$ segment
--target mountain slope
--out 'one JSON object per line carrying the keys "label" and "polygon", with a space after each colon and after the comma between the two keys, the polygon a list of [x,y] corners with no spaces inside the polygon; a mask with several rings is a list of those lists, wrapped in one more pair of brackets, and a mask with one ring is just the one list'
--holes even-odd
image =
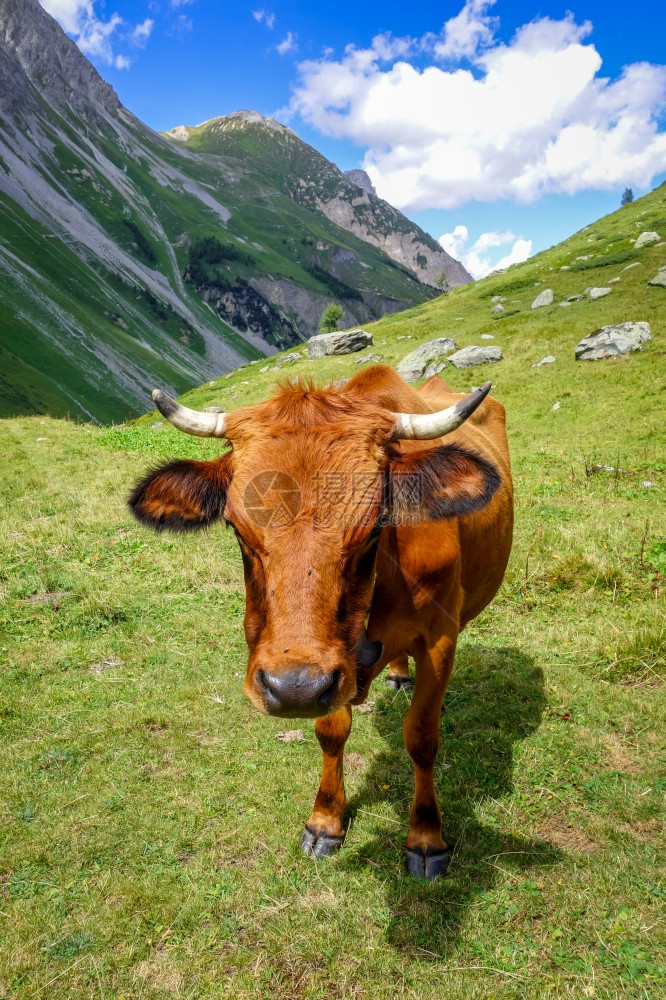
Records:
{"label": "mountain slope", "polygon": [[434,291],[380,250],[335,224],[319,208],[294,201],[275,180],[266,156],[224,156],[184,147],[151,131],[132,115],[37,0],[0,0],[0,413],[35,412],[70,413],[103,421],[117,420],[140,410],[146,392],[157,380],[175,391],[310,336],[330,298],[340,299],[347,323],[364,322],[427,299]]}
{"label": "mountain slope", "polygon": [[[436,337],[451,336],[460,347],[492,344],[501,347],[504,357],[499,363],[459,370],[449,364],[441,375],[458,392],[491,378],[503,401],[508,378],[510,386],[511,419],[518,427],[521,413],[543,398],[545,379],[549,383],[548,396],[584,421],[585,408],[598,393],[602,410],[608,393],[621,393],[623,380],[638,377],[644,363],[655,373],[666,333],[666,288],[648,284],[666,262],[666,184],[651,193],[587,227],[560,244],[502,272],[498,272],[407,311],[388,316],[367,327],[374,335],[374,345],[363,352],[289,364],[289,374],[324,380],[351,377],[368,354],[380,354],[384,363],[394,365],[420,344]],[[281,356],[263,371],[255,371],[248,383],[246,368],[233,373],[222,382],[200,386],[182,397],[185,404],[198,408],[213,404],[228,409],[253,404],[268,395],[280,375]],[[604,362],[576,362],[573,348],[585,336],[604,325],[629,321],[649,321],[653,336],[640,353]],[[630,413],[631,420],[642,422],[664,403],[659,396],[666,388],[663,376],[645,383],[644,391],[651,401],[642,413]],[[532,310],[532,302],[545,287],[554,290],[554,305]],[[616,440],[621,428],[606,427],[607,458],[617,459]],[[656,231],[663,240],[635,249],[636,238],[644,231]],[[593,285],[613,289],[604,297],[592,302],[582,293]],[[555,363],[533,368],[545,355],[555,355]],[[492,313],[496,296],[503,297],[503,313]],[[155,411],[139,419],[138,424],[154,422]],[[658,434],[651,430],[645,441],[657,440]],[[649,354],[655,363],[642,361]],[[563,306],[567,298],[579,297]]]}
{"label": "mountain slope", "polygon": [[190,148],[265,164],[270,182],[300,205],[322,212],[330,221],[388,254],[395,261],[415,274],[418,280],[441,290],[453,288],[473,280],[462,264],[450,257],[435,240],[376,194],[367,174],[362,170],[341,171],[313,148],[300,140],[292,130],[274,120],[250,111],[242,111],[214,119],[195,128],[180,126],[165,134],[175,140],[188,143]]}

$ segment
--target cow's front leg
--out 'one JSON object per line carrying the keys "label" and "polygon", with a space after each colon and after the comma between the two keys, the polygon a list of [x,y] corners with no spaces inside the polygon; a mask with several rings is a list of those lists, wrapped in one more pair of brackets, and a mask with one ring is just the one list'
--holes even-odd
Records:
{"label": "cow's front leg", "polygon": [[397,691],[402,690],[408,695],[412,692],[414,685],[408,667],[408,654],[402,653],[393,660],[389,665],[386,678],[386,685],[390,688]]}
{"label": "cow's front leg", "polygon": [[329,715],[318,718],[315,724],[315,731],[323,753],[323,763],[322,776],[313,811],[302,835],[301,845],[305,854],[318,859],[331,854],[341,847],[345,834],[343,822],[346,803],[343,775],[343,761],[344,747],[351,728],[352,717],[351,706],[347,705]]}
{"label": "cow's front leg", "polygon": [[414,694],[403,724],[404,742],[414,764],[415,790],[410,815],[409,831],[405,847],[405,861],[409,874],[430,880],[446,874],[451,854],[441,834],[441,817],[434,786],[434,765],[439,746],[441,706],[453,665],[457,635],[441,638],[433,648],[420,648],[416,653],[416,670]]}

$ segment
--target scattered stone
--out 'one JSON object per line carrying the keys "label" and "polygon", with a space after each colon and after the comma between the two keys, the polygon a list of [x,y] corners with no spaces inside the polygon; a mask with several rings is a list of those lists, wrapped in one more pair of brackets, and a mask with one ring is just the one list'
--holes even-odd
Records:
{"label": "scattered stone", "polygon": [[433,362],[457,349],[457,343],[450,338],[439,338],[422,344],[404,357],[396,367],[396,371],[405,381],[412,382],[423,377],[427,366]]}
{"label": "scattered stone", "polygon": [[540,362],[532,364],[532,367],[539,367],[547,364],[554,363],[557,359],[553,356],[547,356],[540,361]]}
{"label": "scattered stone", "polygon": [[594,301],[603,297],[604,297],[612,292],[612,289],[608,287],[591,287],[589,290],[589,297],[590,301]]}
{"label": "scattered stone", "polygon": [[570,301],[566,300],[559,303],[560,307],[568,307],[574,304]]}
{"label": "scattered stone", "polygon": [[447,365],[447,361],[441,361],[439,362],[434,362],[428,365],[425,370],[423,374],[423,378],[429,378],[437,374],[444,369]]}
{"label": "scattered stone", "polygon": [[456,321],[463,321],[465,317],[459,316],[453,318]]}
{"label": "scattered stone", "polygon": [[609,279],[609,284],[613,284],[617,283],[621,281],[621,279],[619,276],[612,279]]}
{"label": "scattered stone", "polygon": [[488,340],[492,340],[494,339],[494,335],[488,334],[482,334],[480,339]]}
{"label": "scattered stone", "polygon": [[469,346],[458,351],[450,356],[448,360],[457,368],[464,368],[489,363],[499,362],[503,357],[501,348],[494,346],[481,347],[477,346]]}
{"label": "scattered stone", "polygon": [[163,421],[159,421],[152,424],[151,425],[151,429],[156,429],[160,428],[165,425]]}
{"label": "scattered stone", "polygon": [[233,376],[234,372],[233,371],[226,374],[224,375],[225,379],[229,379]]}
{"label": "scattered stone", "polygon": [[603,327],[582,339],[575,349],[575,356],[577,360],[599,360],[618,355],[622,355],[641,349],[644,342],[651,339],[649,322],[628,322]]}
{"label": "scattered stone", "polygon": [[275,738],[281,742],[285,743],[289,743],[297,741],[303,741],[304,738],[303,729],[295,729],[297,730],[281,731],[276,734]]}
{"label": "scattered stone", "polygon": [[652,488],[656,486],[656,483],[652,481],[647,480],[640,482],[640,486],[646,488]]}
{"label": "scattered stone", "polygon": [[659,242],[661,238],[659,234],[653,231],[647,231],[642,233],[637,239],[635,243],[635,249],[638,249],[644,246]]}
{"label": "scattered stone", "polygon": [[641,265],[641,262],[636,261],[626,266],[622,269],[623,272]]}
{"label": "scattered stone", "polygon": [[297,362],[301,360],[301,356],[300,352],[292,352],[276,360],[276,362],[274,366],[274,370],[280,368],[285,364],[289,364]]}
{"label": "scattered stone", "polygon": [[491,299],[491,303],[501,303],[505,301],[505,297],[501,295],[494,295]]}
{"label": "scattered stone", "polygon": [[370,362],[371,363],[377,363],[382,361],[382,356],[375,353],[371,353],[361,358],[357,359],[355,363],[358,365]]}
{"label": "scattered stone", "polygon": [[203,412],[208,413],[220,413],[225,412],[223,408],[218,406],[210,406],[204,408]]}
{"label": "scattered stone", "polygon": [[536,309],[545,306],[551,305],[554,301],[554,294],[552,289],[545,289],[539,293],[532,303],[531,308]]}
{"label": "scattered stone", "polygon": [[35,440],[37,440],[37,442],[43,442],[50,441],[51,439],[47,437],[39,437]]}
{"label": "scattered stone", "polygon": [[657,286],[666,287],[666,267],[664,267],[658,271],[658,273],[647,283],[651,286]]}
{"label": "scattered stone", "polygon": [[552,413],[553,412],[557,412],[559,409],[561,405],[559,401],[556,401],[551,408]]}
{"label": "scattered stone", "polygon": [[308,341],[308,355],[311,360],[331,355],[338,355],[357,352],[373,344],[373,335],[361,329],[357,329],[352,331],[327,333],[313,336]]}
{"label": "scattered stone", "polygon": [[591,254],[588,254],[584,255],[578,256],[574,259],[577,261],[585,261],[590,259],[595,255]]}
{"label": "scattered stone", "polygon": [[560,267],[561,272],[562,271],[565,271],[570,269],[570,266],[568,265],[564,265]]}
{"label": "scattered stone", "polygon": [[503,306],[500,302],[493,307],[492,312],[494,314],[500,314],[504,312],[505,311]]}
{"label": "scattered stone", "polygon": [[271,366],[269,365],[265,365],[260,369],[260,373],[265,373],[269,371]]}

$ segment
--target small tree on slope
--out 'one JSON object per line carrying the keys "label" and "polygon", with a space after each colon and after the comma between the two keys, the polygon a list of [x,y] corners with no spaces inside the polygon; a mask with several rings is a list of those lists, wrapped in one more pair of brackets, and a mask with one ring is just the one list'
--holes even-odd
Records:
{"label": "small tree on slope", "polygon": [[343,309],[339,304],[332,302],[327,306],[322,315],[320,322],[319,327],[322,332],[332,332],[336,330],[339,322],[342,318],[344,313]]}

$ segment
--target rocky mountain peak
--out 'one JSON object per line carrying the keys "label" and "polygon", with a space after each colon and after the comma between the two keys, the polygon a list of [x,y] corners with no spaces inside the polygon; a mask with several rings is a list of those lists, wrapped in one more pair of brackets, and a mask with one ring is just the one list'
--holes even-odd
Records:
{"label": "rocky mountain peak", "polygon": [[361,169],[352,169],[344,171],[344,176],[346,177],[359,188],[371,194],[376,196],[377,194],[376,190],[369,176],[365,170]]}
{"label": "rocky mountain peak", "polygon": [[74,43],[62,30],[55,19],[44,10],[38,0],[0,0],[0,51],[4,52],[0,104],[16,106],[20,89],[25,90],[25,78],[21,81],[16,64],[39,92],[51,106],[60,110],[70,108],[85,115],[94,114],[95,109],[114,113],[121,104],[115,90],[104,81]]}

